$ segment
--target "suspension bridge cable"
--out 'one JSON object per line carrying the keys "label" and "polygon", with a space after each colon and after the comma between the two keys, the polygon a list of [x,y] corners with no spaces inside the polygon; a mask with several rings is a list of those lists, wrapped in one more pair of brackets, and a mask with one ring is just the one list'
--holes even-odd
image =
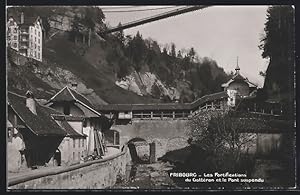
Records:
{"label": "suspension bridge cable", "polygon": [[101,35],[118,31],[130,28],[144,24],[159,20],[166,18],[171,17],[189,12],[210,7],[210,5],[200,5],[196,6],[186,6],[182,8],[173,9],[169,11],[165,11],[164,13],[157,14],[155,15],[130,22],[124,24],[120,26],[114,27],[107,29],[104,31],[98,33]]}
{"label": "suspension bridge cable", "polygon": [[104,10],[101,12],[106,13],[117,13],[132,12],[146,11],[150,11],[159,10],[168,9],[176,7],[179,7],[177,6],[170,6],[170,7],[154,8],[141,9],[131,10]]}
{"label": "suspension bridge cable", "polygon": [[108,9],[123,9],[134,8],[143,7],[147,7],[145,6],[113,6],[105,7],[99,6],[99,8],[103,10]]}

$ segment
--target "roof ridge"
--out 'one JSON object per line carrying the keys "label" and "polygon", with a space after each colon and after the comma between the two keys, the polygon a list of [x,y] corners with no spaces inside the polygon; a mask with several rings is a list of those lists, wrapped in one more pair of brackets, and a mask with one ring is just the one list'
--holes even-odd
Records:
{"label": "roof ridge", "polygon": [[64,87],[58,91],[55,95],[48,100],[46,104],[50,102],[52,100],[66,88],[68,86],[66,86]]}

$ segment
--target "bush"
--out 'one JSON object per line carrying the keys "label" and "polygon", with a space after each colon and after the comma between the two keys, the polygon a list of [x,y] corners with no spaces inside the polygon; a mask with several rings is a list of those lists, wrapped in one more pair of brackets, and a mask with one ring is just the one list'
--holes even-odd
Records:
{"label": "bush", "polygon": [[[193,139],[190,143],[194,145],[192,154],[193,160],[188,163],[200,172],[213,172],[217,171],[219,172],[224,171],[244,173],[250,173],[254,164],[254,158],[247,154],[243,153],[243,149],[248,147],[246,145],[255,140],[254,138],[246,134],[241,134],[239,126],[232,114],[229,112],[207,113],[207,112],[199,115],[192,119],[190,123],[191,130],[190,135]],[[199,156],[198,160],[195,159],[195,156]],[[199,161],[201,161],[201,166],[199,166]]]}

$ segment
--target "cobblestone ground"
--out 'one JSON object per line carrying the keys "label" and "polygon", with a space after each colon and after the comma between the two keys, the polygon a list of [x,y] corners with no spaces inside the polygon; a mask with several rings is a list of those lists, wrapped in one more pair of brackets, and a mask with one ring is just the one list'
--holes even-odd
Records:
{"label": "cobblestone ground", "polygon": [[[160,162],[156,162],[158,163],[148,164],[143,164],[133,165],[132,169],[136,169],[136,171],[134,175],[126,181],[124,181],[111,187],[111,189],[174,189],[179,188],[170,178],[167,171],[173,169],[173,166],[168,163]],[[132,171],[130,172],[135,171],[135,170],[130,170]]]}

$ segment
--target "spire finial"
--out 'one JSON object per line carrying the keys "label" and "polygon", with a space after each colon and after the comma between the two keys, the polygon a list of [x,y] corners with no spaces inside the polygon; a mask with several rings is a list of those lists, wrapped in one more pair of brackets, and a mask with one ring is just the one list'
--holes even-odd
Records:
{"label": "spire finial", "polygon": [[240,69],[238,63],[238,55],[237,57],[237,64],[235,69],[237,73]]}

